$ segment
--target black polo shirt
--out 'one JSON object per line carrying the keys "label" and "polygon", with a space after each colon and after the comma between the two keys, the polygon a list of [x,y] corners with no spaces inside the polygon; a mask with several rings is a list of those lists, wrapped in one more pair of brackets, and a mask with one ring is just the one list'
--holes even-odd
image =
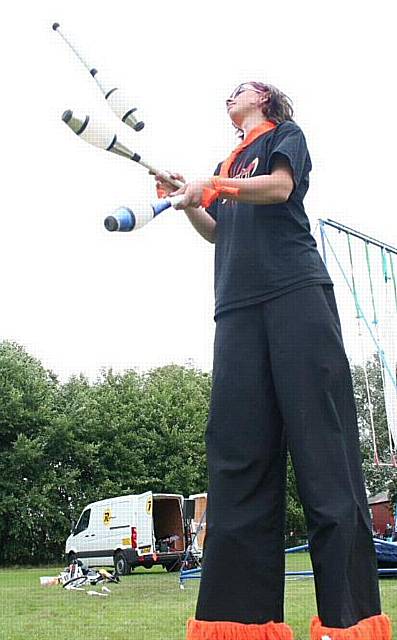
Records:
{"label": "black polo shirt", "polygon": [[[229,177],[242,179],[271,173],[274,161],[280,155],[286,157],[293,171],[294,188],[288,202],[268,205],[257,205],[218,198],[206,211],[216,220],[215,275],[215,319],[221,312],[258,303],[311,284],[333,284],[317,249],[316,243],[310,232],[310,224],[304,209],[303,200],[309,185],[309,173],[312,167],[304,135],[298,125],[291,121],[286,121],[270,131],[261,135],[239,154],[230,169]],[[215,175],[219,174],[221,164],[216,168]]]}

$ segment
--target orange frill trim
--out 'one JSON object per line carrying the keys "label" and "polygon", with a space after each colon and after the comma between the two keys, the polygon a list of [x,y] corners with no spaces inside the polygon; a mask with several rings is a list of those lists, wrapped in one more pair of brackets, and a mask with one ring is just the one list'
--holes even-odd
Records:
{"label": "orange frill trim", "polygon": [[186,640],[293,640],[293,634],[292,630],[287,624],[270,622],[263,624],[246,624],[224,621],[214,622],[189,619],[187,627],[187,633]]}
{"label": "orange frill trim", "polygon": [[325,640],[329,637],[329,640],[392,640],[392,629],[391,622],[388,616],[382,614],[360,620],[357,624],[347,628],[333,628],[322,626],[320,619],[316,616],[311,623],[311,640]]}

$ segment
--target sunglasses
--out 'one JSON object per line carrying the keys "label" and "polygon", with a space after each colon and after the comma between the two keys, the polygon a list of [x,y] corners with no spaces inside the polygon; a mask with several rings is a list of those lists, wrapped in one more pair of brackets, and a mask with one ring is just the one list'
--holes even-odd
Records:
{"label": "sunglasses", "polygon": [[269,89],[260,83],[248,82],[250,83],[242,83],[234,90],[230,96],[226,101],[227,106],[238,96],[242,93],[248,90],[253,91],[257,93],[263,93]]}

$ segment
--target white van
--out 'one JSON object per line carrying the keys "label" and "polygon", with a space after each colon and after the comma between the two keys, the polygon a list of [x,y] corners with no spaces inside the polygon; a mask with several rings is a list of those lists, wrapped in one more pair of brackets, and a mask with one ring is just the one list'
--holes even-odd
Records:
{"label": "white van", "polygon": [[183,496],[176,494],[160,494],[146,492],[139,495],[129,495],[111,498],[92,503],[86,506],[71,534],[66,541],[65,553],[69,564],[77,558],[81,559],[89,566],[113,566],[120,575],[125,575],[138,566],[150,568],[155,564],[161,565],[169,571],[178,571],[181,567],[186,545],[182,506],[183,508]]}

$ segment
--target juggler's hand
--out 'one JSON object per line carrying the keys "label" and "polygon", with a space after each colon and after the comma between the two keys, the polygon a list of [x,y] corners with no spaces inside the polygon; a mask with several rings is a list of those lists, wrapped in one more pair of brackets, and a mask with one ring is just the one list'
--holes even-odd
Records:
{"label": "juggler's hand", "polygon": [[202,179],[191,182],[185,185],[179,189],[171,193],[172,196],[179,195],[183,194],[185,196],[183,201],[174,207],[175,209],[179,209],[196,208],[200,207],[202,202],[203,192],[205,188],[211,188],[212,186],[211,180],[207,179]]}
{"label": "juggler's hand", "polygon": [[[159,198],[166,197],[170,195],[171,193],[175,191],[175,186],[171,184],[158,175],[155,175],[156,187],[157,194]],[[185,178],[181,174],[173,172],[169,172],[171,178],[179,181],[185,183]],[[154,175],[151,171],[149,175]]]}

